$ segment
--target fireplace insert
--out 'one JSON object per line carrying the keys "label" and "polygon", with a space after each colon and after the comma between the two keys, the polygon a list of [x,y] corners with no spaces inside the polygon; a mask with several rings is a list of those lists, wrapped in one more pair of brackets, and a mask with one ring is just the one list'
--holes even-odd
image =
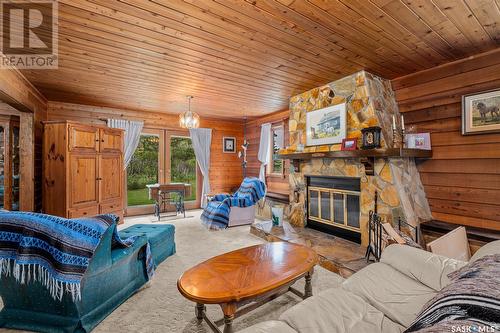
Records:
{"label": "fireplace insert", "polygon": [[311,176],[306,176],[307,182],[307,197],[306,206],[308,227],[356,242],[361,244],[360,217],[360,179],[351,177]]}

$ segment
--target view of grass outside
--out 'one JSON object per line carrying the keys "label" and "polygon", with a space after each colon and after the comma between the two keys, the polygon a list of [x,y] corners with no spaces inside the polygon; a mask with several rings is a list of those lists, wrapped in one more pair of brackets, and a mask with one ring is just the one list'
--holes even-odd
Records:
{"label": "view of grass outside", "polygon": [[152,204],[152,201],[148,199],[148,190],[146,187],[147,184],[153,184],[158,182],[158,167],[159,145],[159,137],[152,135],[141,135],[139,143],[130,163],[127,168],[127,190],[128,206],[132,206]]}
{"label": "view of grass outside", "polygon": [[192,200],[196,200],[196,160],[190,137],[171,137],[171,142],[170,146],[171,150],[171,182],[175,183],[178,182],[191,184],[191,196],[184,199],[187,201]]}
{"label": "view of grass outside", "polygon": [[[127,190],[128,206],[148,205],[154,203],[149,199],[147,186],[145,185],[158,183],[159,136],[150,135],[141,135],[138,146],[127,169]],[[191,196],[184,199],[187,200],[196,200],[196,160],[190,137],[172,137],[170,146],[171,158],[171,182],[187,183],[191,184]]]}

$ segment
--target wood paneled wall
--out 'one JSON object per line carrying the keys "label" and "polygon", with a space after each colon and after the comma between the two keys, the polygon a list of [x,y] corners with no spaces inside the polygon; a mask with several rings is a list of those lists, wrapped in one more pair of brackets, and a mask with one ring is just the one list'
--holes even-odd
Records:
{"label": "wood paneled wall", "polygon": [[[285,134],[284,142],[286,146],[289,142],[288,135],[288,126],[289,110],[274,113],[248,122],[246,129],[246,137],[250,144],[247,153],[247,159],[248,163],[247,174],[248,176],[259,177],[260,163],[258,159],[258,154],[260,138],[261,125],[265,123],[276,123],[283,122]],[[283,177],[271,175],[267,175],[266,180],[269,192],[272,192],[289,195],[289,189],[288,175],[289,165],[289,161],[287,160],[285,164],[285,173]]]}
{"label": "wood paneled wall", "polygon": [[500,88],[500,49],[396,79],[392,81],[400,108],[404,113],[406,122],[419,132],[430,132],[433,149],[433,158],[418,164],[418,166],[434,218],[446,222],[500,230],[500,133],[464,136],[461,135],[461,95]]}
{"label": "wood paneled wall", "polygon": [[[21,155],[22,160],[21,165],[21,176],[20,185],[21,189],[20,198],[20,209],[28,211],[40,211],[42,202],[42,148],[41,144],[42,140],[42,127],[41,122],[47,119],[47,100],[16,68],[6,69],[0,69],[0,101],[21,112],[21,136],[22,140]],[[9,112],[4,106],[2,111]]]}
{"label": "wood paneled wall", "polygon": [[[223,153],[222,148],[223,136],[236,137],[237,148],[243,143],[243,121],[231,121],[208,119],[202,116],[200,126],[213,129],[211,152],[211,160],[210,179],[212,191],[218,193],[223,192],[227,192],[241,184],[242,178],[242,173],[241,162],[238,158],[236,153]],[[157,112],[148,112],[132,110],[127,110],[92,106],[57,102],[49,102],[48,107],[48,120],[72,120],[86,123],[103,124],[105,119],[112,118],[135,120],[143,120],[146,128],[179,130],[177,115]]]}

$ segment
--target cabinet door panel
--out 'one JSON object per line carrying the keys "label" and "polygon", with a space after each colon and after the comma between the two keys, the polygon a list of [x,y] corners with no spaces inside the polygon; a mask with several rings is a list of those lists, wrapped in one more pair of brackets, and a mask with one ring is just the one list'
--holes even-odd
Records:
{"label": "cabinet door panel", "polygon": [[98,207],[96,206],[88,206],[90,207],[85,207],[74,209],[70,209],[68,213],[68,217],[70,218],[89,217],[95,216],[99,214],[98,211]]}
{"label": "cabinet door panel", "polygon": [[120,153],[123,151],[122,130],[111,129],[100,129],[100,140],[101,138],[100,147],[100,151],[104,153]]}
{"label": "cabinet door panel", "polygon": [[103,202],[110,200],[117,200],[122,198],[122,190],[123,186],[122,181],[122,176],[123,172],[122,167],[122,159],[121,155],[117,154],[112,154],[108,155],[101,155],[99,164],[100,168],[99,178],[100,196],[100,201]]}
{"label": "cabinet door panel", "polygon": [[99,129],[90,126],[78,125],[71,125],[68,127],[69,135],[69,150],[73,152],[97,152],[99,148]]}
{"label": "cabinet door panel", "polygon": [[121,199],[119,200],[117,200],[104,203],[100,204],[100,208],[99,210],[101,214],[113,213],[113,212],[124,209],[123,208],[123,204]]}
{"label": "cabinet door panel", "polygon": [[98,157],[95,155],[77,155],[73,154],[70,159],[70,181],[69,185],[70,197],[70,204],[72,207],[76,205],[89,204],[93,203],[97,204],[98,198],[97,173]]}

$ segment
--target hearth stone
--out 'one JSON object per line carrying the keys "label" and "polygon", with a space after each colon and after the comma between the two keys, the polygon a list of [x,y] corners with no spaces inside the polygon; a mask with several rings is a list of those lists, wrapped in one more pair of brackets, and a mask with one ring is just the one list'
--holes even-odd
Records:
{"label": "hearth stone", "polygon": [[284,221],[283,227],[276,227],[272,225],[272,221],[263,221],[257,220],[250,228],[251,233],[270,242],[283,241],[290,242],[307,246],[315,250],[318,254],[320,258],[320,265],[325,268],[346,278],[368,265],[364,257],[366,248],[350,241],[318,231],[309,228],[293,227],[288,221]]}

